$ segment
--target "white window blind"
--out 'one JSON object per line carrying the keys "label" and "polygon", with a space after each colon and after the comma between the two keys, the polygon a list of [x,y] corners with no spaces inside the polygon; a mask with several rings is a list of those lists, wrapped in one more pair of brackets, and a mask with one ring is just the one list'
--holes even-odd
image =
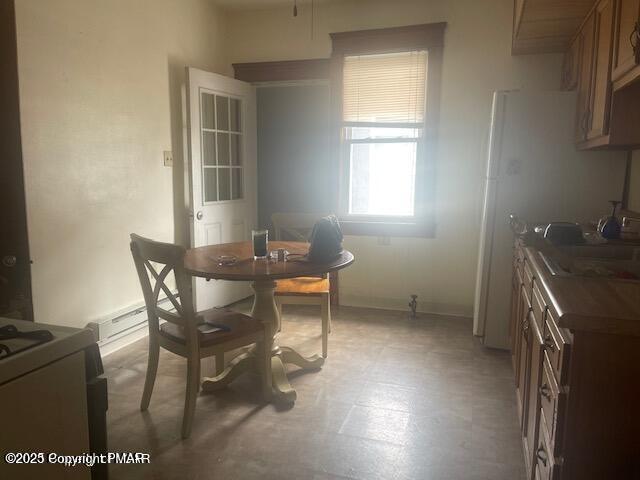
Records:
{"label": "white window blind", "polygon": [[348,125],[360,123],[421,124],[424,120],[427,64],[427,51],[411,51],[398,53],[352,56],[345,56],[343,70],[343,121]]}

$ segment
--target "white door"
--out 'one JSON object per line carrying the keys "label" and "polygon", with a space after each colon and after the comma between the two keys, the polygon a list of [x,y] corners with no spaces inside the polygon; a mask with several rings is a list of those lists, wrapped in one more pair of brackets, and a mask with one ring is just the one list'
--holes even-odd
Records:
{"label": "white door", "polygon": [[[191,219],[191,245],[195,247],[248,240],[257,220],[256,108],[255,89],[250,84],[224,76],[187,67],[187,128],[189,155],[188,169]],[[210,281],[196,278],[195,285],[196,308],[200,310],[230,304],[252,294],[246,282]]]}

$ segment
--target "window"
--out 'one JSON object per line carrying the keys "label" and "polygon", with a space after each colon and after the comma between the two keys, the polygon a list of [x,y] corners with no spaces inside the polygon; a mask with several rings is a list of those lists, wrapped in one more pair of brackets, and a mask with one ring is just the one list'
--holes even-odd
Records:
{"label": "window", "polygon": [[343,176],[345,185],[342,211],[348,215],[413,217],[415,213],[415,194],[417,163],[424,123],[427,59],[427,51],[410,51],[397,53],[350,56],[345,56],[343,70]]}
{"label": "window", "polygon": [[435,162],[442,59],[445,22],[392,28],[331,33],[333,47],[331,69],[335,133],[334,144],[339,162],[339,211],[344,233],[355,235],[414,236],[433,236],[435,229],[434,212]]}

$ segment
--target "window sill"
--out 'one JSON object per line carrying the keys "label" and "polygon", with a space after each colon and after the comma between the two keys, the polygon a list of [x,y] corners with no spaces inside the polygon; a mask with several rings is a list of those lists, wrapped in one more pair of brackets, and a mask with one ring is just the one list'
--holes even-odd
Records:
{"label": "window sill", "polygon": [[410,237],[431,238],[435,238],[435,224],[432,222],[400,222],[386,221],[382,222],[376,221],[371,221],[355,220],[347,218],[340,218],[340,225],[344,235],[357,236],[378,236],[401,237]]}

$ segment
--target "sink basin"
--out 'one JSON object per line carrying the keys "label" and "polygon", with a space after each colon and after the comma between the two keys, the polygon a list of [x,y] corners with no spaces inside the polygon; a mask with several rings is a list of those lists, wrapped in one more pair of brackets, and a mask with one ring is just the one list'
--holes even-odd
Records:
{"label": "sink basin", "polygon": [[627,280],[640,281],[640,246],[605,246],[572,246],[558,248],[559,255],[553,256],[542,252],[538,253],[552,275],[563,276],[596,277],[618,280]]}

